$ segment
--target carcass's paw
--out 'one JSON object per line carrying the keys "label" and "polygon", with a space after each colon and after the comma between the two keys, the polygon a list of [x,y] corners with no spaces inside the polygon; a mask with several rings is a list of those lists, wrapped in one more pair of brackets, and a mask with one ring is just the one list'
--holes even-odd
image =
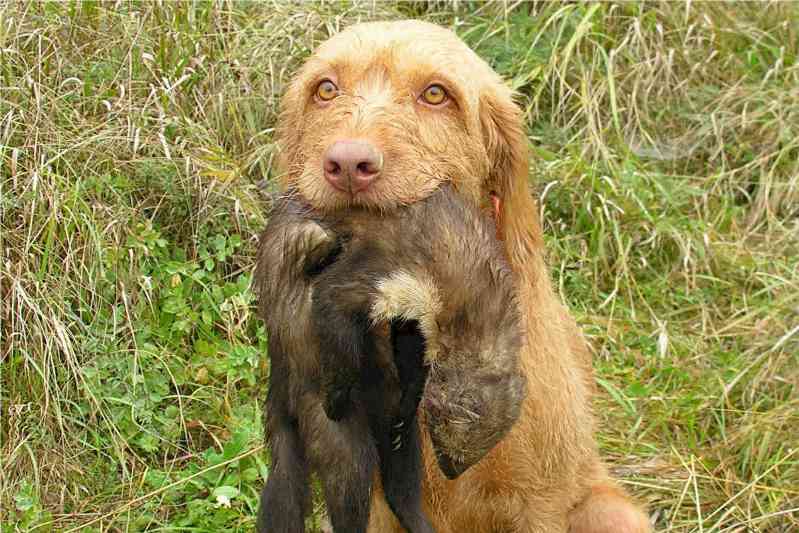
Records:
{"label": "carcass's paw", "polygon": [[306,221],[297,227],[298,237],[303,240],[303,246],[308,250],[312,250],[324,246],[329,242],[335,240],[335,235],[320,224],[314,221]]}
{"label": "carcass's paw", "polygon": [[337,240],[336,235],[319,224],[312,221],[300,225],[298,239],[304,255],[304,269],[307,275],[312,277],[321,273],[324,269],[335,261],[341,250],[341,243]]}

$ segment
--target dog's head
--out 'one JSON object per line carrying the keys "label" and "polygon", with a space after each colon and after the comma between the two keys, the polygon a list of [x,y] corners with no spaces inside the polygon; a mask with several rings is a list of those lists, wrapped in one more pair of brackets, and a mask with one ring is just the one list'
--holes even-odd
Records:
{"label": "dog's head", "polygon": [[384,209],[414,202],[431,194],[442,182],[452,182],[461,194],[481,205],[488,205],[490,193],[508,197],[521,186],[526,194],[526,142],[518,109],[498,75],[451,31],[419,20],[357,24],[324,42],[298,73],[284,96],[278,130],[284,184],[294,186],[313,207],[327,212],[356,205]]}

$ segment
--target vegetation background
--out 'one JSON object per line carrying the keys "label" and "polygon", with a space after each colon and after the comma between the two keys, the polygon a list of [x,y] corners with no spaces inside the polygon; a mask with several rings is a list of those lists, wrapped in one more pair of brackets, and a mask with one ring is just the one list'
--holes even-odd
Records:
{"label": "vegetation background", "polygon": [[[293,71],[318,42],[357,20],[419,17],[451,27],[508,79],[525,111],[532,150],[531,184],[540,196],[554,282],[583,327],[594,353],[600,394],[596,401],[603,453],[626,486],[648,505],[657,530],[677,532],[799,531],[799,3],[569,3],[371,2],[355,3],[70,1],[62,3],[12,2],[0,4],[0,177],[2,181],[1,331],[2,385],[0,520],[2,531],[250,531],[260,488],[270,469],[262,445],[261,406],[267,369],[264,329],[255,316],[250,280],[257,233],[264,227],[264,194],[274,177],[272,133],[279,97]],[[311,521],[315,528],[323,506],[317,501]]]}

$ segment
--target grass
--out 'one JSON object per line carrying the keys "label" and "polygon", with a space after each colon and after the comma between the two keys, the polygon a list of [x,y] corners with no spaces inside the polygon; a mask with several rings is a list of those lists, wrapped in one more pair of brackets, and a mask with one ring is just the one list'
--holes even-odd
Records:
{"label": "grass", "polygon": [[269,463],[261,448],[265,332],[255,316],[249,283],[257,232],[265,225],[262,192],[274,176],[272,132],[279,95],[294,69],[324,37],[359,19],[419,17],[452,27],[519,90],[534,156],[530,172],[547,232],[552,278],[585,331],[596,359],[600,444],[613,470],[648,507],[658,530],[678,532],[787,532],[799,529],[799,15],[796,3],[473,4],[468,2],[313,4],[207,2],[7,3],[0,5],[0,140],[2,421],[0,425],[0,524],[3,531],[249,530]]}

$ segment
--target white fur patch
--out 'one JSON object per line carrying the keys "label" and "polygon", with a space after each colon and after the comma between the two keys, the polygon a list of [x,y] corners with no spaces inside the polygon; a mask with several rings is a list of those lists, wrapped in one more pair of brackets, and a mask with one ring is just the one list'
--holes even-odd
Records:
{"label": "white fur patch", "polygon": [[437,320],[442,308],[442,303],[437,286],[432,279],[425,275],[415,275],[409,272],[400,270],[378,281],[376,287],[378,295],[372,307],[370,317],[373,323],[398,319],[418,321],[421,331],[425,338],[426,346],[426,357],[429,363],[436,358],[438,351],[438,327]]}

